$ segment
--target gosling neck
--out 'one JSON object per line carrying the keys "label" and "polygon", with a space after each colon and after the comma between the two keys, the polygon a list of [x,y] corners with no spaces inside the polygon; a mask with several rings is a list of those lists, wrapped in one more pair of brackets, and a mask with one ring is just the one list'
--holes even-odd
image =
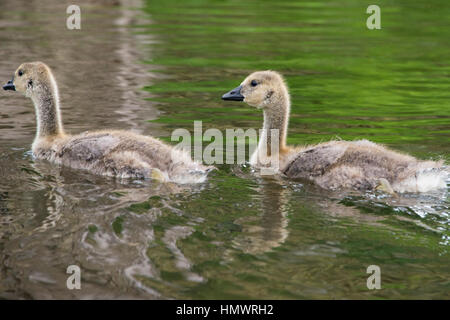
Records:
{"label": "gosling neck", "polygon": [[35,107],[37,123],[37,128],[36,139],[47,138],[60,135],[64,133],[61,121],[60,109],[59,104],[58,90],[55,83],[52,83],[48,85],[40,85],[32,90],[34,91],[31,97]]}
{"label": "gosling neck", "polygon": [[267,148],[267,151],[270,155],[272,148],[272,140],[271,129],[278,129],[278,140],[279,152],[282,153],[286,150],[286,137],[287,133],[290,109],[290,99],[288,94],[289,93],[285,92],[276,96],[272,97],[270,104],[263,109],[264,119],[262,136],[258,147],[261,148],[265,144]]}

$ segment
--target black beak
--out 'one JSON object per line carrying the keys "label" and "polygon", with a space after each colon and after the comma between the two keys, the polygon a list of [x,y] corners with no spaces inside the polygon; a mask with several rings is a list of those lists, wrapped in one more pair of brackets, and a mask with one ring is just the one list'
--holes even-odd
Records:
{"label": "black beak", "polygon": [[236,88],[223,95],[222,98],[223,100],[238,101],[242,101],[244,100],[244,96],[242,96],[240,92],[242,87],[243,86],[240,86]]}
{"label": "black beak", "polygon": [[14,84],[13,85],[13,80],[11,80],[7,82],[8,83],[4,85],[3,88],[5,90],[10,90],[14,91],[16,90]]}

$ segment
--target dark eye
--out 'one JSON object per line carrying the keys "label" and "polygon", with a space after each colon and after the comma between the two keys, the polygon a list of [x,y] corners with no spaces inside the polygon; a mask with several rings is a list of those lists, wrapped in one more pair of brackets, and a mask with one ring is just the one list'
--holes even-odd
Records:
{"label": "dark eye", "polygon": [[19,70],[18,73],[19,76],[22,76],[23,75],[23,71],[21,70]]}
{"label": "dark eye", "polygon": [[255,87],[255,86],[259,85],[258,84],[256,80],[252,80],[251,82],[251,86]]}

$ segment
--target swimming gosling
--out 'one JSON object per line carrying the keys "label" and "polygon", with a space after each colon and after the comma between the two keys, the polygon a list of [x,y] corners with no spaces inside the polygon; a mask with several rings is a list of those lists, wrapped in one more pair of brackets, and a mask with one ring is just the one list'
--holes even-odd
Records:
{"label": "swimming gosling", "polygon": [[155,138],[119,130],[106,130],[87,132],[76,135],[71,135],[64,132],[61,118],[57,85],[50,69],[47,65],[41,62],[22,63],[16,71],[12,79],[2,89],[17,91],[32,99],[35,107],[37,122],[37,133],[31,148],[34,157],[78,169],[86,169],[95,174],[123,178],[147,178],[180,183],[197,183],[205,181],[208,172],[214,168],[205,166],[192,160],[189,154],[169,146]]}
{"label": "swimming gosling", "polygon": [[[279,73],[272,71],[259,71],[251,74],[238,87],[223,95],[222,100],[243,101],[249,105],[263,110],[264,117],[263,132],[258,145],[250,160],[251,165],[262,167],[276,157],[279,162],[279,172],[290,178],[296,178],[307,179],[326,189],[335,189],[346,188],[362,190],[379,189],[390,193],[399,192],[425,192],[442,188],[446,188],[446,179],[449,173],[442,167],[444,162],[424,161],[418,160],[413,157],[390,150],[383,146],[366,140],[350,141],[331,141],[312,146],[290,147],[286,145],[286,138],[290,109],[290,94],[283,78]],[[272,147],[271,134],[272,129],[278,129],[278,139],[274,141],[279,145],[274,148],[277,152],[271,154]]]}

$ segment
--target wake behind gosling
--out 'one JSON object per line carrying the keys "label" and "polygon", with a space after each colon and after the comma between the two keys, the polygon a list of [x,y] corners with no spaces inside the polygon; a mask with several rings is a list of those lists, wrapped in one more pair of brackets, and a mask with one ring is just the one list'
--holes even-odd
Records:
{"label": "wake behind gosling", "polygon": [[[263,125],[263,134],[255,151],[251,157],[250,163],[257,167],[261,167],[270,162],[270,158],[277,157],[279,161],[279,173],[289,178],[307,179],[326,189],[339,189],[344,188],[362,190],[380,189],[388,193],[401,192],[426,192],[445,188],[449,173],[443,165],[443,161],[422,161],[408,155],[391,150],[381,145],[367,140],[349,141],[331,141],[311,146],[290,147],[286,145],[286,138],[291,104],[288,89],[284,79],[279,73],[272,71],[259,71],[251,74],[236,88],[223,95],[222,100],[242,101],[263,111],[264,120]],[[271,141],[270,133],[272,129],[278,130],[278,141]],[[269,154],[273,143],[277,143],[278,147],[276,154]]]}
{"label": "wake behind gosling", "polygon": [[16,71],[12,80],[3,86],[3,90],[11,90],[20,92],[33,101],[36,113],[37,127],[36,136],[32,145],[32,152],[34,157],[77,169],[85,169],[95,174],[123,178],[153,179],[181,183],[199,183],[205,181],[207,175],[213,168],[192,160],[188,153],[174,148],[153,137],[136,134],[130,131],[118,130],[110,130],[90,131],[75,135],[71,135],[65,132],[62,124],[57,85],[50,68],[42,62],[22,63]]}

